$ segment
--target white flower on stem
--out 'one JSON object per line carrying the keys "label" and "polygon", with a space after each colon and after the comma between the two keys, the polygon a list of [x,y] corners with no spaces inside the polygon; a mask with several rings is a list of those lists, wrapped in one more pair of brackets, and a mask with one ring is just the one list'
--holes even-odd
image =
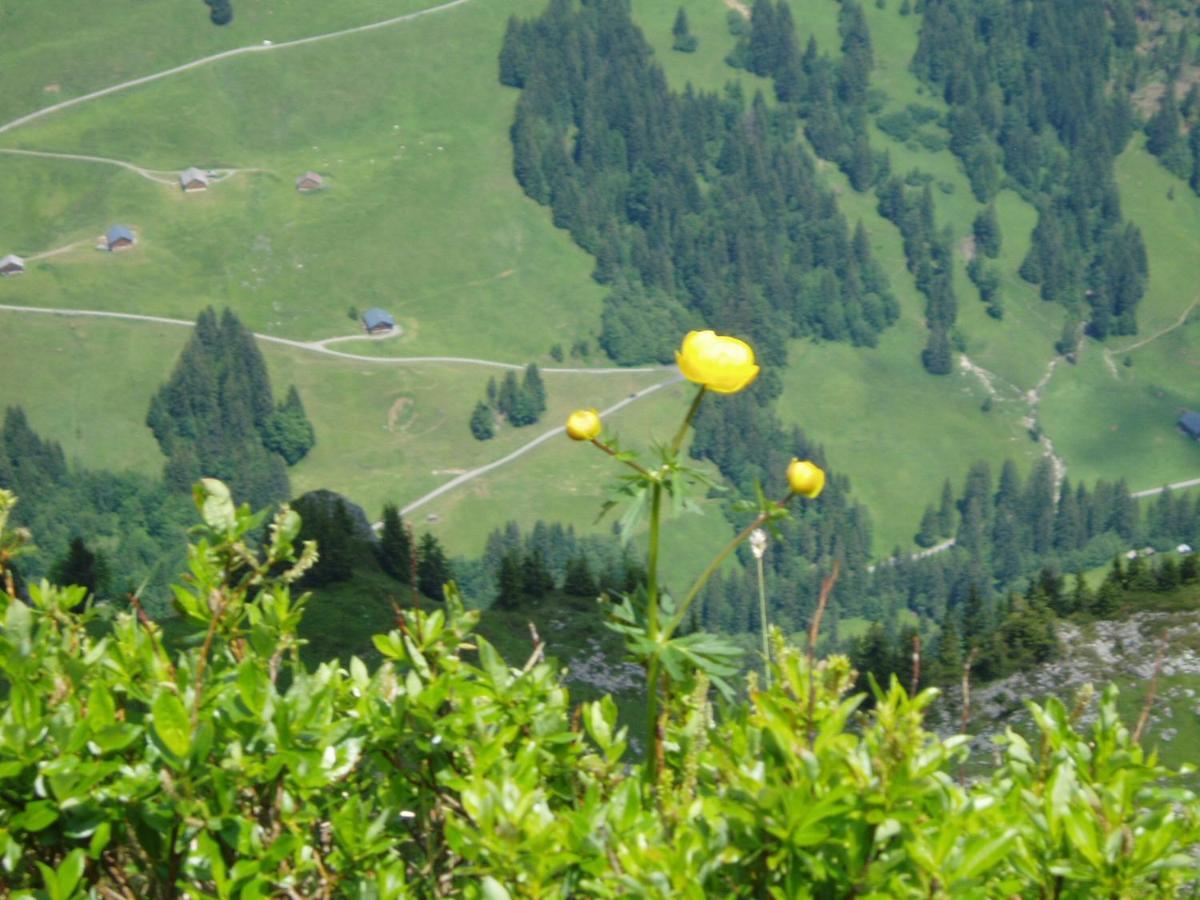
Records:
{"label": "white flower on stem", "polygon": [[751,534],[749,540],[752,552],[756,559],[762,559],[768,542],[768,537],[766,533],[763,529],[759,528],[754,530]]}

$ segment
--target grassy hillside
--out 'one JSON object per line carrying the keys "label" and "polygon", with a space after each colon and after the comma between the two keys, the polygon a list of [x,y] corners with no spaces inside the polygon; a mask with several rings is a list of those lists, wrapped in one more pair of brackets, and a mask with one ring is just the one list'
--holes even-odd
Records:
{"label": "grassy hillside", "polygon": [[[502,356],[517,361],[545,355],[552,344],[589,338],[597,323],[600,289],[587,278],[592,262],[550,223],[547,212],[524,197],[512,177],[507,131],[516,94],[496,81],[496,57],[508,13],[536,11],[533,2],[506,8],[473,3],[389,28],[290,49],[227,60],[68,110],[2,136],[0,145],[116,157],[159,168],[228,165],[268,170],[240,174],[200,195],[188,195],[112,166],[0,156],[0,176],[23,189],[5,193],[0,205],[0,246],[32,254],[100,233],[115,220],[136,227],[143,243],[119,260],[93,252],[47,262],[56,278],[35,267],[21,285],[4,285],[0,302],[21,303],[35,293],[39,305],[82,306],[188,317],[214,299],[232,305],[252,328],[296,338],[324,338],[348,331],[347,308],[385,305],[397,315],[424,352]],[[327,176],[330,189],[307,197],[293,191],[293,178],[310,168]],[[345,24],[359,24],[367,10],[345,11]],[[46,192],[44,182],[66,177],[69,187]]]}
{"label": "grassy hillside", "polygon": [[[0,135],[0,147],[93,154],[172,171],[193,164],[247,169],[194,196],[109,164],[0,155],[0,254],[71,250],[30,263],[26,276],[0,281],[0,303],[126,311],[191,319],[204,304],[231,305],[254,330],[302,341],[356,333],[349,312],[378,304],[394,312],[405,333],[391,341],[342,343],[338,349],[373,356],[453,354],[550,365],[549,347],[589,341],[594,365],[602,289],[589,278],[593,263],[514,182],[508,134],[517,93],[496,83],[496,57],[508,16],[540,13],[543,0],[469,1],[451,9],[365,33],[227,59],[62,111]],[[890,153],[893,170],[931,175],[938,220],[955,235],[959,328],[970,360],[993,373],[998,394],[985,414],[986,388],[973,374],[930,377],[920,368],[924,303],[905,267],[898,231],[876,213],[874,194],[856,194],[830,165],[821,166],[851,224],[862,220],[902,307],[902,319],[873,349],[795,342],[778,413],[816,437],[872,510],[878,552],[909,544],[921,510],[948,476],[957,483],[975,459],[1031,461],[1039,451],[1024,432],[1024,395],[1046,372],[1063,313],[1015,275],[1035,220],[1033,207],[1008,190],[998,196],[1004,321],[989,319],[965,275],[971,221],[980,208],[950,151],[892,139],[871,123],[871,144]],[[297,383],[317,428],[318,446],[292,474],[297,489],[331,486],[375,512],[383,501],[410,502],[460,471],[500,458],[540,432],[541,425],[479,445],[466,430],[470,409],[483,390],[488,370],[461,366],[390,367],[270,347],[265,349],[276,384]],[[355,26],[433,6],[429,0],[359,0],[352,4],[237,2],[231,26],[213,28],[200,1],[124,0],[84,9],[55,1],[0,15],[10,50],[0,62],[0,123],[43,106],[224,50]],[[149,397],[172,365],[186,332],[142,323],[85,321],[0,312],[0,404],[25,404],[35,425],[87,464],[157,471],[162,459],[142,422]],[[1041,421],[1075,477],[1127,477],[1136,488],[1200,474],[1200,450],[1174,432],[1176,410],[1197,405],[1192,325],[1145,344],[1114,338],[1112,368],[1099,346],[1088,345],[1079,366],[1058,366],[1042,404]],[[560,519],[590,529],[611,468],[566,442],[551,442],[419,510],[454,552],[471,553],[504,520]],[[1194,299],[1197,269],[1190,246],[1200,226],[1200,201],[1141,150],[1139,137],[1118,163],[1125,212],[1145,233],[1153,275],[1140,315],[1144,337],[1171,326]],[[705,0],[634,0],[633,10],[674,86],[717,90],[733,79],[772,98],[770,83],[724,64],[733,43],[726,4]],[[945,112],[908,69],[921,21],[892,3],[865,5],[877,62],[872,78],[884,115],[915,103]],[[610,404],[661,376],[551,376],[547,429],[573,406]],[[727,530],[715,510],[680,523],[681,579],[720,544]],[[627,434],[654,434],[679,414],[682,387],[640,401],[613,420]],[[791,0],[801,42],[813,35],[823,52],[838,53],[836,0]],[[98,235],[117,220],[134,226],[141,241],[133,252],[114,255],[93,250]],[[693,55],[671,51],[670,26],[681,4],[700,43]],[[326,175],[329,190],[301,197],[292,180],[308,168]]]}

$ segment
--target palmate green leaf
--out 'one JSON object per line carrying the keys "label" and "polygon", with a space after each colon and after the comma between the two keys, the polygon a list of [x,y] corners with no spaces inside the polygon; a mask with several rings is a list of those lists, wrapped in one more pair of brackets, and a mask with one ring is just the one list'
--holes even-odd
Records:
{"label": "palmate green leaf", "polygon": [[191,727],[187,711],[177,694],[169,690],[163,690],[155,698],[151,707],[154,733],[165,749],[178,760],[185,760],[191,748]]}
{"label": "palmate green leaf", "polygon": [[660,655],[663,665],[670,677],[676,680],[683,680],[691,669],[704,673],[728,700],[733,698],[733,689],[726,679],[739,671],[738,661],[742,654],[741,648],[724,638],[705,632],[698,632],[674,638],[661,645]]}
{"label": "palmate green leaf", "polygon": [[[650,486],[632,476],[627,484],[628,490],[623,492],[629,497],[624,511],[618,521],[618,534],[622,544],[627,543],[640,525],[643,517],[648,514]],[[614,500],[602,507],[601,517],[609,510],[619,504]]]}

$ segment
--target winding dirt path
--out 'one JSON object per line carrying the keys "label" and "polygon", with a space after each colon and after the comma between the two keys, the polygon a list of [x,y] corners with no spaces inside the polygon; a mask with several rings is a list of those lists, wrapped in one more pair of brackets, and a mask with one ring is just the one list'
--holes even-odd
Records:
{"label": "winding dirt path", "polygon": [[1183,311],[1174,323],[1154,334],[1122,348],[1112,348],[1111,354],[1125,354],[1138,349],[1160,338],[1186,324],[1189,315],[1200,303],[1200,295],[1197,295]]}
{"label": "winding dirt path", "polygon": [[0,153],[8,155],[76,161],[104,164],[120,167],[157,183],[170,185],[176,183],[178,173],[165,170],[155,170],[142,167],[128,161],[88,155],[4,148],[0,148]]}
{"label": "winding dirt path", "polygon": [[[179,187],[178,179],[183,170],[158,170],[139,166],[129,161],[89,155],[7,148],[0,148],[0,154],[104,164],[122,168],[154,182],[173,187]],[[270,170],[259,168],[215,168],[206,170],[212,173],[209,184],[217,184],[241,172],[269,172]]]}
{"label": "winding dirt path", "polygon": [[[329,349],[323,341],[301,341],[254,332],[254,336],[260,340],[301,350],[359,362],[389,365],[402,365],[426,363],[463,364],[519,371],[525,370],[525,365],[478,358],[450,356],[390,357],[367,356]],[[0,304],[0,311],[78,317],[107,318],[193,328],[195,323],[187,320],[151,315],[81,309],[57,309],[5,304]],[[674,371],[675,366],[648,366],[644,367],[605,367],[591,368],[569,367],[549,367],[540,369],[541,374],[581,374],[602,375]],[[60,248],[59,253],[70,248]]]}
{"label": "winding dirt path", "polygon": [[[305,342],[254,333],[258,339],[307,351],[364,362],[391,364],[434,363],[462,363],[522,371],[524,366],[482,359],[457,357],[418,357],[396,358],[362,356],[330,350],[321,342]],[[561,425],[544,433],[499,459],[463,473],[403,507],[401,513],[406,514],[470,481],[509,463],[566,431]],[[655,367],[605,368],[548,368],[540,370],[544,374],[608,374],[676,371],[671,377],[639,390],[602,411],[600,416],[607,417],[665,387],[684,380],[672,365]],[[167,317],[89,310],[65,310],[0,304],[0,311],[83,317],[108,318],[193,328],[194,322]]]}
{"label": "winding dirt path", "polygon": [[1184,489],[1200,485],[1200,477],[1171,483],[1164,486],[1131,492],[1132,498],[1140,498],[1158,495],[1168,488],[1172,490]]}
{"label": "winding dirt path", "polygon": [[411,13],[363,25],[278,43],[264,43],[231,49],[148,75],[136,78],[51,105],[19,117],[0,126],[0,135],[49,115],[83,103],[191,70],[220,61],[252,53],[260,53],[286,49],[387,27],[448,10],[466,3],[471,0],[450,0],[448,2]]}
{"label": "winding dirt path", "polygon": [[1032,433],[1036,433],[1038,442],[1044,455],[1050,459],[1053,465],[1056,491],[1061,484],[1067,472],[1066,462],[1057,451],[1048,435],[1041,429],[1038,417],[1039,406],[1043,395],[1062,357],[1056,355],[1050,360],[1044,373],[1034,388],[1028,391],[1023,391],[1015,385],[973,362],[965,353],[959,356],[959,367],[965,372],[979,379],[989,396],[996,399],[1002,399],[996,387],[997,382],[1003,383],[1027,404],[1027,411],[1021,420],[1021,424]]}
{"label": "winding dirt path", "polygon": [[[401,508],[401,515],[407,515],[429,502],[470,481],[509,463],[546,442],[565,433],[565,427],[559,426],[542,434],[503,457],[485,465],[465,472]],[[610,416],[629,405],[663,388],[683,380],[682,374],[677,374],[665,380],[641,389],[600,412],[602,418]]]}

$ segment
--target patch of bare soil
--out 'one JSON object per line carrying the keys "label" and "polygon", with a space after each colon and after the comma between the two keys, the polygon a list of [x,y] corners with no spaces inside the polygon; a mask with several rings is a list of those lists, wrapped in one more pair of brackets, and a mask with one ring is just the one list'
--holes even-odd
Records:
{"label": "patch of bare soil", "polygon": [[751,18],[751,9],[741,0],[724,0],[726,7],[738,13],[744,18],[748,20]]}
{"label": "patch of bare soil", "polygon": [[976,243],[973,235],[967,235],[962,238],[959,245],[959,253],[966,262],[972,261],[976,255]]}

